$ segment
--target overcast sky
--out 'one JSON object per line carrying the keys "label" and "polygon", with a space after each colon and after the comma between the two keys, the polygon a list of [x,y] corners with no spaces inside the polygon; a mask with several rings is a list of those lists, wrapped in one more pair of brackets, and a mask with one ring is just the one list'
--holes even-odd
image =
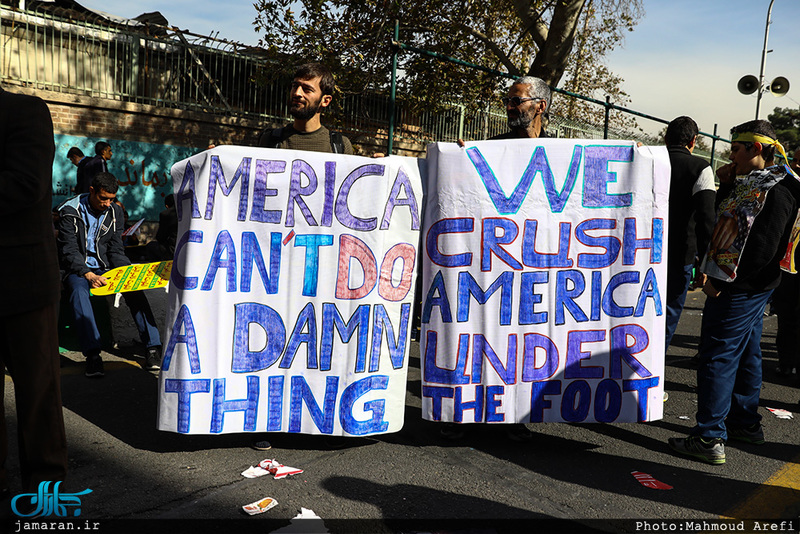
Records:
{"label": "overcast sky", "polygon": [[[758,76],[764,40],[764,30],[770,0],[644,0],[646,15],[633,32],[628,34],[624,46],[614,51],[608,58],[609,68],[625,80],[623,86],[632,98],[629,108],[669,120],[680,115],[690,115],[697,121],[702,131],[712,132],[715,123],[719,125],[719,135],[727,137],[730,127],[755,117],[756,96],[741,95],[736,88],[737,81],[746,74]],[[255,45],[259,39],[252,26],[256,14],[251,0],[229,0],[225,2],[206,0],[86,0],[80,1],[84,6],[131,18],[145,12],[160,10],[173,26],[204,35],[216,34],[220,37]],[[778,76],[789,78],[792,87],[786,96],[778,98],[767,92],[761,100],[761,119],[777,107],[800,107],[800,0],[774,0],[767,48],[774,50],[767,55],[765,78],[768,82]],[[663,125],[639,118],[638,124],[648,133],[656,133]]]}

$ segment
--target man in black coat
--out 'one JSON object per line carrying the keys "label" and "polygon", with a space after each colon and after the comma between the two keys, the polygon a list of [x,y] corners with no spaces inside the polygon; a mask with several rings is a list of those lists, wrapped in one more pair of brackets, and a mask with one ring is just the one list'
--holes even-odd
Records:
{"label": "man in black coat", "polygon": [[[699,130],[694,120],[686,115],[675,119],[669,123],[665,136],[671,167],[669,210],[669,237],[668,248],[665,351],[668,348],[680,318],[694,267],[699,266],[710,239],[715,217],[714,203],[716,192],[714,175],[709,163],[699,157],[692,155]],[[698,273],[699,286],[704,284],[703,273]]]}
{"label": "man in black coat", "polygon": [[[60,291],[59,272],[51,214],[52,192],[52,166],[55,150],[51,116],[46,104],[40,98],[7,92],[0,88],[0,258],[0,341],[0,367],[4,365],[13,380],[17,411],[19,452],[23,493],[35,493],[41,481],[64,481],[67,469],[66,439],[62,412],[57,327],[57,316]],[[3,405],[0,424],[0,498],[10,495],[5,463],[8,451]],[[0,380],[0,404],[4,396]]]}
{"label": "man in black coat", "polygon": [[83,183],[85,188],[80,188],[81,184],[79,184],[80,190],[76,190],[77,194],[89,193],[88,188],[91,184],[94,177],[103,172],[109,172],[108,165],[108,161],[113,157],[113,150],[107,142],[101,141],[96,143],[95,148],[96,155],[92,158],[86,159],[83,168]]}

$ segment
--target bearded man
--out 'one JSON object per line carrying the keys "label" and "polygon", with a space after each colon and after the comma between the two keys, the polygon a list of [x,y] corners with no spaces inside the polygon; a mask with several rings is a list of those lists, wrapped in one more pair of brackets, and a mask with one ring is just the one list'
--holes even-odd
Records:
{"label": "bearded man", "polygon": [[509,89],[508,94],[502,101],[506,108],[509,132],[492,137],[489,140],[497,140],[527,138],[545,138],[549,137],[545,131],[546,119],[546,112],[551,99],[551,89],[542,79],[530,76],[525,76],[515,80]]}
{"label": "bearded man", "polygon": [[[335,87],[335,81],[329,68],[319,63],[307,63],[298,67],[294,75],[289,96],[289,111],[294,120],[291,124],[278,128],[265,130],[260,136],[258,147],[275,148],[332,153],[354,154],[350,140],[339,132],[327,130],[321,123],[321,114],[331,103]],[[271,443],[262,437],[257,437],[251,446],[255,449],[263,451],[271,449]]]}
{"label": "bearded man", "polygon": [[321,123],[321,113],[331,104],[335,87],[333,75],[328,67],[319,63],[308,63],[298,67],[294,75],[289,96],[289,112],[295,120],[290,124],[280,128],[265,130],[260,136],[258,146],[263,147],[334,153],[354,154],[350,140],[338,132],[327,130]]}

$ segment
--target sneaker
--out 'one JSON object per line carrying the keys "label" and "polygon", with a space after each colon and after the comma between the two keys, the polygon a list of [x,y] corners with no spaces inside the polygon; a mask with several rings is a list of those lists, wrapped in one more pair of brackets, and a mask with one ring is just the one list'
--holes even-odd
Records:
{"label": "sneaker", "polygon": [[161,362],[161,354],[160,347],[152,347],[147,349],[147,354],[145,358],[145,363],[143,367],[146,370],[159,370]]}
{"label": "sneaker", "polygon": [[534,433],[529,430],[524,424],[513,424],[508,427],[506,431],[507,438],[512,441],[517,442],[528,442],[533,439]]}
{"label": "sneaker", "polygon": [[706,440],[699,436],[689,436],[685,438],[669,438],[668,443],[671,449],[676,452],[683,455],[693,457],[710,464],[719,465],[725,463],[724,441],[719,438],[714,438]]}
{"label": "sneaker", "polygon": [[730,439],[757,445],[761,445],[765,443],[763,428],[760,423],[757,423],[748,427],[729,427],[727,430],[729,440]]}
{"label": "sneaker", "polygon": [[251,448],[256,449],[254,450],[265,451],[270,450],[272,447],[269,441],[265,440],[257,440],[252,443]]}
{"label": "sneaker", "polygon": [[104,369],[103,362],[101,356],[97,355],[98,356],[87,357],[86,363],[85,376],[89,378],[100,378],[104,377]]}
{"label": "sneaker", "polygon": [[450,422],[444,422],[440,431],[440,436],[446,439],[453,441],[463,439],[465,435],[464,429],[458,424]]}

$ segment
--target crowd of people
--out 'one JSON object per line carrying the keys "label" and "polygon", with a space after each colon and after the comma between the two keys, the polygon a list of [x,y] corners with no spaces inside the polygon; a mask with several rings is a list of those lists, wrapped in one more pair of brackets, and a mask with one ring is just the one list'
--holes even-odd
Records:
{"label": "crowd of people", "polygon": [[[762,378],[761,335],[764,310],[775,289],[781,287],[773,300],[778,314],[779,374],[793,376],[798,368],[800,284],[797,274],[782,276],[780,263],[787,254],[800,203],[800,183],[796,174],[787,165],[775,165],[776,152],[788,161],[769,121],[750,121],[732,129],[731,163],[718,169],[719,191],[709,163],[693,154],[699,129],[690,117],[678,117],[668,125],[666,140],[671,165],[665,347],[669,347],[691,283],[702,286],[706,299],[699,350],[697,423],[688,437],[669,439],[669,445],[675,452],[713,464],[725,463],[725,442],[730,439],[759,444],[766,442],[757,409]],[[42,99],[0,91],[0,189],[0,251],[16,260],[0,263],[0,282],[4,294],[0,330],[0,359],[15,383],[23,491],[34,492],[40,481],[63,481],[67,467],[66,443],[61,408],[57,329],[58,302],[63,288],[86,362],[85,375],[94,379],[104,376],[100,336],[90,299],[90,289],[108,283],[104,275],[109,269],[130,264],[121,236],[125,223],[124,207],[114,202],[119,183],[107,166],[114,152],[107,142],[98,142],[91,158],[74,146],[66,156],[77,167],[75,195],[59,206],[56,233],[51,222],[53,134],[49,111]],[[304,64],[296,71],[289,94],[290,124],[262,132],[256,146],[334,153],[354,154],[350,139],[321,125],[321,116],[334,97],[334,77],[322,63]],[[504,99],[510,131],[491,139],[545,138],[551,89],[539,78],[525,77],[515,80]],[[157,371],[161,358],[161,338],[144,292],[128,292],[125,297],[146,352],[144,368]],[[174,196],[168,196],[160,216],[158,236],[142,258],[155,261],[173,257],[177,224]],[[725,251],[736,242],[742,250],[735,279],[722,279],[706,271],[705,252]],[[5,427],[0,429],[0,498],[8,498]],[[756,186],[765,198],[758,210],[746,211],[737,199]],[[530,441],[532,433],[521,424],[508,426],[508,438],[517,441]],[[443,436],[453,439],[464,437],[462,428],[443,424]],[[263,451],[270,448],[270,442],[261,435],[252,446]],[[793,163],[796,172],[799,149]]]}

